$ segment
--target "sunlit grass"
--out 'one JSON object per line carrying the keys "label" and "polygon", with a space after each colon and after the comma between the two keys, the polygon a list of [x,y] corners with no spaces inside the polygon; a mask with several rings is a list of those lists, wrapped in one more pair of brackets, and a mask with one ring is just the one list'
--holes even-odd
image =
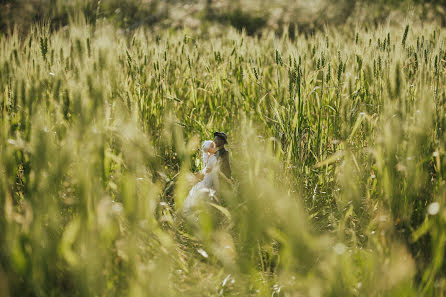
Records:
{"label": "sunlit grass", "polygon": [[[375,30],[359,29],[349,36],[332,29],[295,40],[266,31],[259,37],[250,37],[231,29],[223,32],[210,29],[202,34],[190,30],[154,32],[139,30],[129,35],[102,23],[93,28],[79,21],[54,33],[45,26],[33,28],[26,37],[13,34],[0,40],[0,212],[0,289],[3,296],[377,296],[440,296],[444,293],[445,192],[445,64],[446,58],[444,30],[434,27],[381,27]],[[197,149],[201,140],[210,139],[215,130],[226,131],[230,137],[231,164],[234,172],[234,185],[219,195],[219,203],[203,212],[196,226],[188,226],[179,213],[189,188],[188,174],[199,168]]]}

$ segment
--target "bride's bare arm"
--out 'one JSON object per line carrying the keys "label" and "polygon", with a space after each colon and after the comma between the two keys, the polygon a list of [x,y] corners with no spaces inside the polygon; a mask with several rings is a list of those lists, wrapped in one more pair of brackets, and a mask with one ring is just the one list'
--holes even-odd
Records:
{"label": "bride's bare arm", "polygon": [[200,171],[196,173],[195,172],[195,176],[200,180],[202,180],[204,178],[204,174]]}

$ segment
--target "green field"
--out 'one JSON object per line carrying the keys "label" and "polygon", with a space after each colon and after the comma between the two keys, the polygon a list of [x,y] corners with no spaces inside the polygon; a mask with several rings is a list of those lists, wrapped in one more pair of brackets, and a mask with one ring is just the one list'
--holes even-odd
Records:
{"label": "green field", "polygon": [[[105,21],[89,24],[81,18],[56,31],[45,25],[34,25],[25,33],[2,34],[0,44],[0,296],[439,296],[446,295],[445,245],[446,241],[446,30],[436,25],[402,22],[398,25],[359,26],[347,28],[327,27],[309,34],[291,34],[264,29],[260,35],[248,35],[233,28],[134,30],[120,30]],[[234,182],[232,188],[219,197],[221,204],[202,214],[199,226],[189,227],[179,213],[190,187],[189,176],[200,168],[199,142],[212,138],[214,130],[228,133]]]}

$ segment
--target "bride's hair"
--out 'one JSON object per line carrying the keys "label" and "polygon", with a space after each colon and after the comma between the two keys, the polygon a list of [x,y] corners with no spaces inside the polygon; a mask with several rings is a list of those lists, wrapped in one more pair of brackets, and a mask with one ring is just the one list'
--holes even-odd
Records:
{"label": "bride's hair", "polygon": [[209,150],[213,141],[209,140],[205,140],[202,144],[201,149],[202,153],[202,157],[203,167],[206,167],[207,162],[209,158],[208,153]]}

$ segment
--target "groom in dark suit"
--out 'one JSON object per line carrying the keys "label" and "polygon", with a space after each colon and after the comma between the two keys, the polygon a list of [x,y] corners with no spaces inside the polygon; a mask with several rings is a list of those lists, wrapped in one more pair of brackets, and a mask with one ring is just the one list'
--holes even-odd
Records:
{"label": "groom in dark suit", "polygon": [[230,183],[231,179],[231,169],[229,159],[229,153],[225,148],[225,144],[227,144],[227,135],[223,132],[214,132],[214,142],[216,146],[217,151],[216,153],[216,157],[219,164],[221,173],[223,173],[224,177],[228,180],[226,181]]}

